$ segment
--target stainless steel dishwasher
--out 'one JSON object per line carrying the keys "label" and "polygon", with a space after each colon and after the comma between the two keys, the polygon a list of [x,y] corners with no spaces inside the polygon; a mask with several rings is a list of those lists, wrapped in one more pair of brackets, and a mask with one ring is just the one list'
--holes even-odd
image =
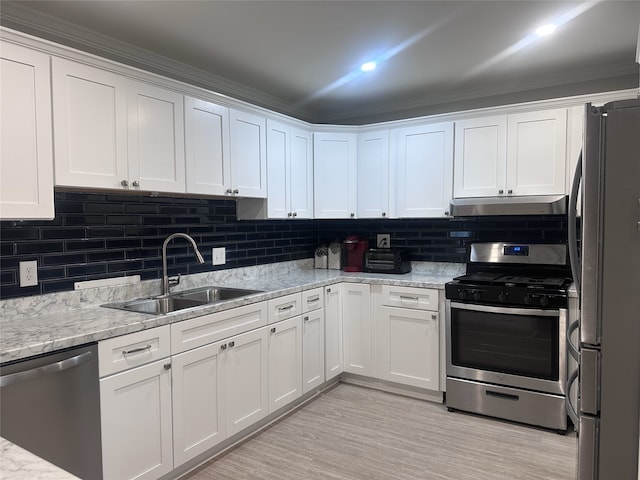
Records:
{"label": "stainless steel dishwasher", "polygon": [[10,441],[85,480],[102,479],[102,467],[98,359],[98,349],[96,343],[27,359],[0,365],[0,435]]}

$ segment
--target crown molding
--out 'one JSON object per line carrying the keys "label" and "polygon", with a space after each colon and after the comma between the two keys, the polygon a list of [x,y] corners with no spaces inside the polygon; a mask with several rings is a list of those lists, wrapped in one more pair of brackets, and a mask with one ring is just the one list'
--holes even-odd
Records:
{"label": "crown molding", "polygon": [[258,90],[181,62],[68,22],[33,10],[15,3],[2,5],[0,24],[5,27],[114,61],[196,86],[311,123],[318,121],[317,111],[306,108],[293,108],[292,104]]}

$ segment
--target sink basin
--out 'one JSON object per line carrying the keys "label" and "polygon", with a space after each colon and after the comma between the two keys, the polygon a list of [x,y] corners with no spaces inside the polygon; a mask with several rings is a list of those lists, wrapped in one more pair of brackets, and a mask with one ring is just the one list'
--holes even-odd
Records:
{"label": "sink basin", "polygon": [[260,293],[263,291],[245,289],[218,287],[205,287],[196,289],[172,294],[172,297],[187,300],[191,300],[205,303],[206,304],[214,303],[242,297],[256,293]]}
{"label": "sink basin", "polygon": [[239,289],[235,288],[215,287],[204,287],[196,289],[182,292],[178,292],[165,296],[154,297],[138,299],[125,302],[115,303],[103,305],[104,307],[113,308],[136,312],[154,314],[165,314],[195,307],[217,303],[261,292],[260,290]]}

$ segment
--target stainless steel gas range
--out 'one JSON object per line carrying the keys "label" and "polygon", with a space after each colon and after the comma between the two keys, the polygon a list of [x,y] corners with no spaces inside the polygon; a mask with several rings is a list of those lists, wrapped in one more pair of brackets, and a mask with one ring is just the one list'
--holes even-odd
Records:
{"label": "stainless steel gas range", "polygon": [[568,324],[567,293],[571,278],[566,245],[548,244],[475,243],[468,246],[467,261],[467,273],[445,285],[446,300],[447,371],[446,390],[446,404],[449,409],[467,411],[562,431],[567,429],[565,386],[567,373],[566,329]]}

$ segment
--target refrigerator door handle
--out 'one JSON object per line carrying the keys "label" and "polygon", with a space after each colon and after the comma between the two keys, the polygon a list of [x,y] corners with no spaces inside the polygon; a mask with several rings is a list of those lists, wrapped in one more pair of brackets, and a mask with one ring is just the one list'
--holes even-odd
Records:
{"label": "refrigerator door handle", "polygon": [[581,287],[581,269],[579,264],[577,234],[577,218],[578,194],[582,177],[582,161],[583,155],[581,150],[579,156],[574,175],[569,200],[568,223],[568,246],[571,270],[574,282],[578,293],[578,297],[580,297]]}

